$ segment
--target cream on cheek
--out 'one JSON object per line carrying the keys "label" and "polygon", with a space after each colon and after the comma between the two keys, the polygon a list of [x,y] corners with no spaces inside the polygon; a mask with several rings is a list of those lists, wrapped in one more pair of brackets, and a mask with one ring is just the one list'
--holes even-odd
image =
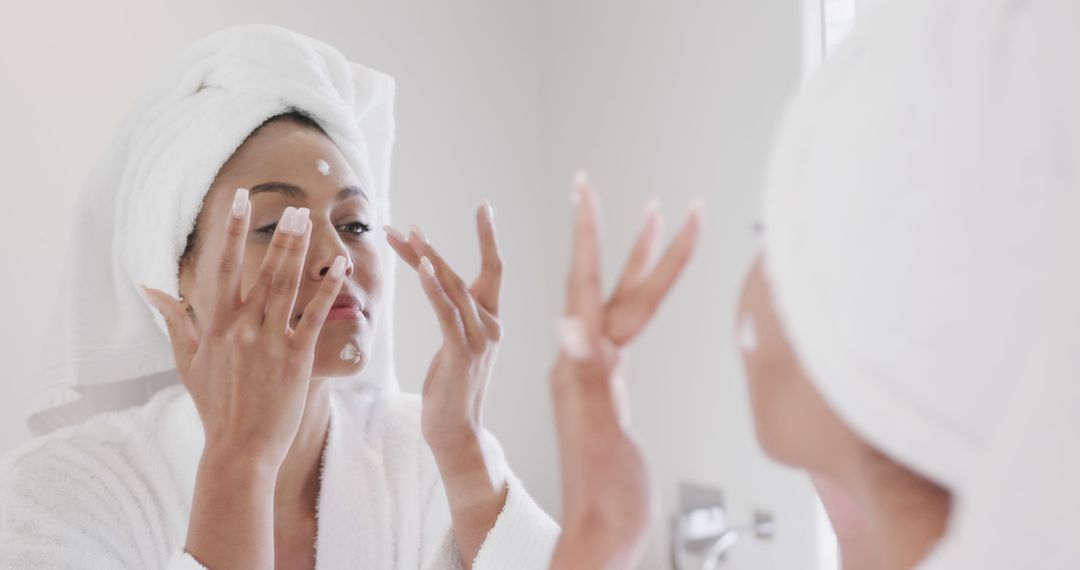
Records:
{"label": "cream on cheek", "polygon": [[746,314],[742,318],[739,324],[737,334],[739,347],[746,353],[752,353],[756,351],[758,347],[758,337],[756,321],[752,315]]}

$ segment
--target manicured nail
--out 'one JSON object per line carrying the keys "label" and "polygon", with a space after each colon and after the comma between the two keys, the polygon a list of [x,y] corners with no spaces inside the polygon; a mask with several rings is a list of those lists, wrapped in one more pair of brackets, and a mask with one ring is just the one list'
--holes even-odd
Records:
{"label": "manicured nail", "polygon": [[240,218],[245,215],[249,208],[250,203],[249,190],[245,188],[237,188],[231,208],[231,215],[236,218]]}
{"label": "manicured nail", "polygon": [[140,284],[138,287],[139,294],[143,299],[145,301],[150,302],[150,298],[149,293],[145,285]]}
{"label": "manicured nail", "polygon": [[407,243],[407,238],[400,231],[393,227],[386,224],[383,229],[390,236],[398,242]]}
{"label": "manicured nail", "polygon": [[493,223],[494,215],[494,210],[491,204],[485,199],[483,202],[483,207],[486,218],[489,223]]}
{"label": "manicured nail", "polygon": [[296,235],[301,235],[305,233],[308,225],[310,214],[309,208],[303,207],[296,210],[292,232]]}
{"label": "manicured nail", "polygon": [[426,244],[430,243],[430,242],[424,233],[417,226],[413,225],[411,228],[411,233],[417,237],[417,239]]}
{"label": "manicured nail", "polygon": [[698,222],[703,224],[704,222],[705,203],[704,199],[699,197],[691,201],[689,208],[688,217],[697,218]]}
{"label": "manicured nail", "polygon": [[646,222],[651,219],[654,215],[658,213],[660,208],[660,200],[657,198],[653,198],[646,203],[643,214],[643,218]]}
{"label": "manicured nail", "polygon": [[296,211],[296,208],[292,207],[286,207],[279,219],[277,225],[276,232],[291,233],[291,229],[293,224]]}
{"label": "manicured nail", "polygon": [[432,278],[436,277],[435,276],[435,271],[434,267],[432,263],[428,257],[425,256],[421,258],[420,264],[422,271]]}
{"label": "manicured nail", "polygon": [[588,174],[584,169],[580,169],[575,172],[573,179],[573,186],[571,196],[571,205],[576,206],[581,202],[581,194],[584,188],[588,186]]}
{"label": "manicured nail", "polygon": [[331,277],[336,279],[341,278],[344,274],[346,264],[346,260],[344,256],[338,255],[335,258],[329,270],[329,273]]}

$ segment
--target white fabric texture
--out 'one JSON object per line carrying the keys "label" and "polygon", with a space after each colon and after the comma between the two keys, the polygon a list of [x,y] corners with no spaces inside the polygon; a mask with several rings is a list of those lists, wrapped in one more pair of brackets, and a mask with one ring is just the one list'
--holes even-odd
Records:
{"label": "white fabric texture", "polygon": [[[0,567],[22,570],[143,570],[157,568],[201,570],[202,566],[183,551],[198,461],[204,442],[195,405],[182,385],[160,390],[145,406],[98,416],[83,425],[62,429],[34,441],[5,458],[0,494]],[[354,386],[336,386],[332,389],[330,430],[324,454],[318,510],[316,569],[436,569],[461,567],[451,530],[448,504],[435,462],[419,430],[420,399],[416,396],[359,389]],[[507,502],[473,566],[476,570],[546,569],[559,532],[554,522],[538,507],[500,459],[497,466],[510,480]],[[492,437],[485,442],[496,458],[502,453]]]}
{"label": "white fabric texture", "polygon": [[847,43],[795,99],[781,129],[768,178],[764,207],[766,271],[785,330],[813,382],[838,415],[869,443],[897,461],[962,495],[999,435],[1049,314],[1058,309],[1053,291],[1063,277],[1062,258],[1078,256],[1072,239],[1080,228],[1075,201],[1080,175],[1080,4],[1066,0],[902,0],[883,3],[859,24]]}
{"label": "white fabric texture", "polygon": [[[1080,532],[1080,493],[1075,492],[1080,476],[1080,459],[1076,439],[1080,426],[1080,307],[1077,285],[1080,281],[1080,256],[1063,260],[1073,271],[1068,298],[1063,298],[1056,326],[1049,329],[1033,358],[1016,405],[1004,423],[1002,439],[981,466],[980,475],[971,490],[960,498],[950,525],[949,537],[919,569],[924,570],[1014,570],[1019,568],[1062,569],[1080,568],[1080,547],[1075,539]],[[1073,242],[1074,248],[1080,248],[1080,242]]]}
{"label": "white fabric texture", "polygon": [[[256,126],[272,116],[295,109],[314,118],[343,153],[375,207],[375,228],[390,222],[388,193],[391,149],[394,137],[394,81],[388,76],[348,61],[339,51],[319,41],[273,26],[241,26],[222,30],[189,46],[168,63],[127,115],[84,188],[62,283],[63,288],[43,355],[43,395],[29,424],[36,434],[79,422],[99,412],[144,403],[160,386],[178,382],[163,318],[142,299],[138,286],[145,285],[178,296],[178,262],[205,195],[220,168]],[[376,328],[375,344],[368,363],[356,382],[382,389],[396,389],[391,348],[392,294],[388,294]],[[387,293],[392,293],[395,257],[383,240],[377,240]]]}

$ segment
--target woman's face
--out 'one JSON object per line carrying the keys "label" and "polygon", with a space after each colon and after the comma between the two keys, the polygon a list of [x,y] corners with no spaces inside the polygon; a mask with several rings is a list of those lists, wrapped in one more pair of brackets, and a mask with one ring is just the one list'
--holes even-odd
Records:
{"label": "woman's face", "polygon": [[763,270],[763,257],[759,256],[745,278],[736,321],[736,338],[744,361],[758,440],[765,452],[779,462],[820,472],[829,473],[835,471],[840,461],[858,440],[832,411],[813,386],[786,337],[774,308],[770,289]]}
{"label": "woman's face", "polygon": [[275,120],[258,129],[222,168],[206,196],[196,224],[195,250],[181,263],[180,292],[192,308],[196,327],[202,330],[211,312],[216,276],[215,267],[222,247],[225,224],[236,188],[248,188],[251,193],[251,220],[244,256],[240,285],[245,296],[254,283],[278,220],[287,206],[309,208],[312,227],[310,244],[294,307],[292,326],[296,325],[309,300],[314,296],[336,255],[346,257],[346,278],[334,310],[329,315],[317,341],[313,377],[345,376],[357,373],[369,358],[382,295],[382,276],[372,228],[375,212],[357,177],[335,144],[323,132],[290,120]]}

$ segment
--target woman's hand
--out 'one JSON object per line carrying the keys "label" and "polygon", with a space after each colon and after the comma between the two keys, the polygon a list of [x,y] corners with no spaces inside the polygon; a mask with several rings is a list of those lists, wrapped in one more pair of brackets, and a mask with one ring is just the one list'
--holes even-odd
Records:
{"label": "woman's hand", "polygon": [[296,435],[304,411],[314,360],[315,342],[343,281],[346,259],[338,256],[320,287],[293,327],[293,311],[310,238],[311,224],[306,209],[287,208],[279,222],[253,287],[245,298],[241,294],[240,276],[250,217],[249,193],[242,189],[237,192],[226,226],[226,238],[216,266],[218,273],[212,314],[200,318],[201,331],[181,302],[159,290],[145,289],[148,301],[165,316],[180,378],[191,394],[204,428],[207,441],[199,465],[185,549],[208,568],[269,569],[274,566],[274,490],[278,471]]}
{"label": "woman's hand", "polygon": [[653,497],[643,456],[627,430],[629,422],[624,383],[619,371],[624,347],[644,329],[686,265],[696,245],[701,226],[701,209],[694,208],[665,254],[656,262],[660,233],[660,218],[654,206],[647,209],[645,222],[613,294],[607,300],[603,300],[600,273],[599,217],[596,199],[583,175],[575,183],[574,251],[567,287],[567,305],[560,327],[561,354],[550,376],[560,452],[563,495],[563,532],[553,557],[553,570],[633,568],[637,563],[650,524]]}
{"label": "woman's hand", "polygon": [[216,265],[218,273],[212,314],[201,317],[203,328],[201,335],[183,304],[160,290],[146,289],[148,300],[163,314],[169,330],[179,375],[193,398],[206,431],[206,447],[279,466],[292,443],[303,413],[314,360],[315,342],[343,281],[345,261],[340,255],[293,329],[294,306],[308,248],[311,226],[306,208],[287,208],[277,226],[255,282],[246,299],[241,296],[240,276],[251,209],[245,190],[237,193],[236,203],[227,222],[223,249]]}
{"label": "woman's hand", "polygon": [[502,264],[496,240],[491,206],[484,204],[476,213],[482,264],[479,276],[469,285],[454,271],[419,230],[414,227],[407,238],[392,228],[386,227],[388,243],[408,265],[418,271],[422,287],[438,318],[443,340],[430,365],[423,388],[422,431],[439,467],[450,505],[455,535],[463,561],[469,566],[505,503],[505,478],[494,469],[482,443],[483,427],[481,421],[484,395],[491,376],[502,331],[498,315]]}

